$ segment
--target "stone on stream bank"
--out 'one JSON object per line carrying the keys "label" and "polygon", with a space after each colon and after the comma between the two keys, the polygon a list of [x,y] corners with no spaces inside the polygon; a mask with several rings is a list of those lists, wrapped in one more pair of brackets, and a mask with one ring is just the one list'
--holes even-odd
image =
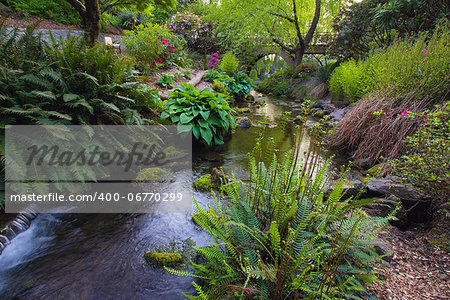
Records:
{"label": "stone on stream bank", "polygon": [[190,238],[179,242],[175,241],[168,244],[162,245],[157,247],[151,251],[144,254],[145,260],[153,267],[170,267],[180,269],[186,268],[191,262],[197,260],[197,255],[194,249],[196,243]]}
{"label": "stone on stream bank", "polygon": [[222,171],[217,168],[213,168],[210,174],[206,174],[202,176],[194,182],[194,187],[199,191],[210,191],[213,189],[220,189],[222,185],[227,183],[230,182],[230,178],[223,173]]}
{"label": "stone on stream bank", "polygon": [[431,220],[431,200],[426,196],[421,194],[411,187],[397,182],[393,176],[379,179],[372,179],[365,186],[361,181],[357,180],[349,183],[344,186],[345,195],[342,200],[345,200],[352,196],[354,197],[359,194],[359,198],[379,198],[371,204],[365,206],[368,215],[384,217],[390,214],[395,208],[398,203],[402,204],[395,216],[399,220],[392,220],[391,224],[402,230],[406,230],[414,224],[427,222]]}

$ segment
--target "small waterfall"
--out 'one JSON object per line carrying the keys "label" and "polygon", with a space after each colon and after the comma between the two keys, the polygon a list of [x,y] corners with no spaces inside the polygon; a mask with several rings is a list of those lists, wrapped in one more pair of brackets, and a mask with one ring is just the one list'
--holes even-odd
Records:
{"label": "small waterfall", "polygon": [[0,231],[0,255],[4,249],[11,241],[18,234],[23,231],[27,230],[30,226],[31,222],[37,215],[31,208],[27,208],[16,216],[7,226]]}

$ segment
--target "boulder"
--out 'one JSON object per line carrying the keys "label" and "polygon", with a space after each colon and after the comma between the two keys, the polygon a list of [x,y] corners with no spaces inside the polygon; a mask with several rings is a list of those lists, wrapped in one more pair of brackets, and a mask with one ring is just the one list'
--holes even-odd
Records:
{"label": "boulder", "polygon": [[249,128],[253,125],[252,124],[251,120],[247,117],[243,117],[238,120],[238,125],[242,128]]}
{"label": "boulder", "polygon": [[337,109],[330,113],[330,115],[334,121],[338,121],[342,120],[349,110],[349,108],[339,108],[341,109]]}

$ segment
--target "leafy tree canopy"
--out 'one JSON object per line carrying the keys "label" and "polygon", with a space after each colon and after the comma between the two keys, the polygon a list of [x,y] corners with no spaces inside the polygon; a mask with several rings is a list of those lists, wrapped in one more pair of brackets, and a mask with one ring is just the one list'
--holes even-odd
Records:
{"label": "leafy tree canopy", "polygon": [[246,45],[249,41],[262,47],[273,47],[281,51],[284,56],[291,59],[290,65],[298,65],[308,44],[313,40],[314,33],[331,32],[330,24],[339,7],[345,4],[345,0],[229,0],[224,0],[211,6],[208,15],[218,23],[218,33],[226,44],[239,48]]}

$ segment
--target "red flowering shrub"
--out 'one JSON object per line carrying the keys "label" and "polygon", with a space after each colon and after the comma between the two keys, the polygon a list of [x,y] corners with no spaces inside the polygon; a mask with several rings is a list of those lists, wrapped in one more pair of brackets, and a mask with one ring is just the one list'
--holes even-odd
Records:
{"label": "red flowering shrub", "polygon": [[171,65],[181,63],[180,58],[182,58],[183,48],[185,41],[166,28],[158,25],[138,25],[134,31],[124,31],[127,38],[123,39],[128,53],[136,59],[138,68],[144,72],[151,72],[155,69],[160,68],[167,67]]}

